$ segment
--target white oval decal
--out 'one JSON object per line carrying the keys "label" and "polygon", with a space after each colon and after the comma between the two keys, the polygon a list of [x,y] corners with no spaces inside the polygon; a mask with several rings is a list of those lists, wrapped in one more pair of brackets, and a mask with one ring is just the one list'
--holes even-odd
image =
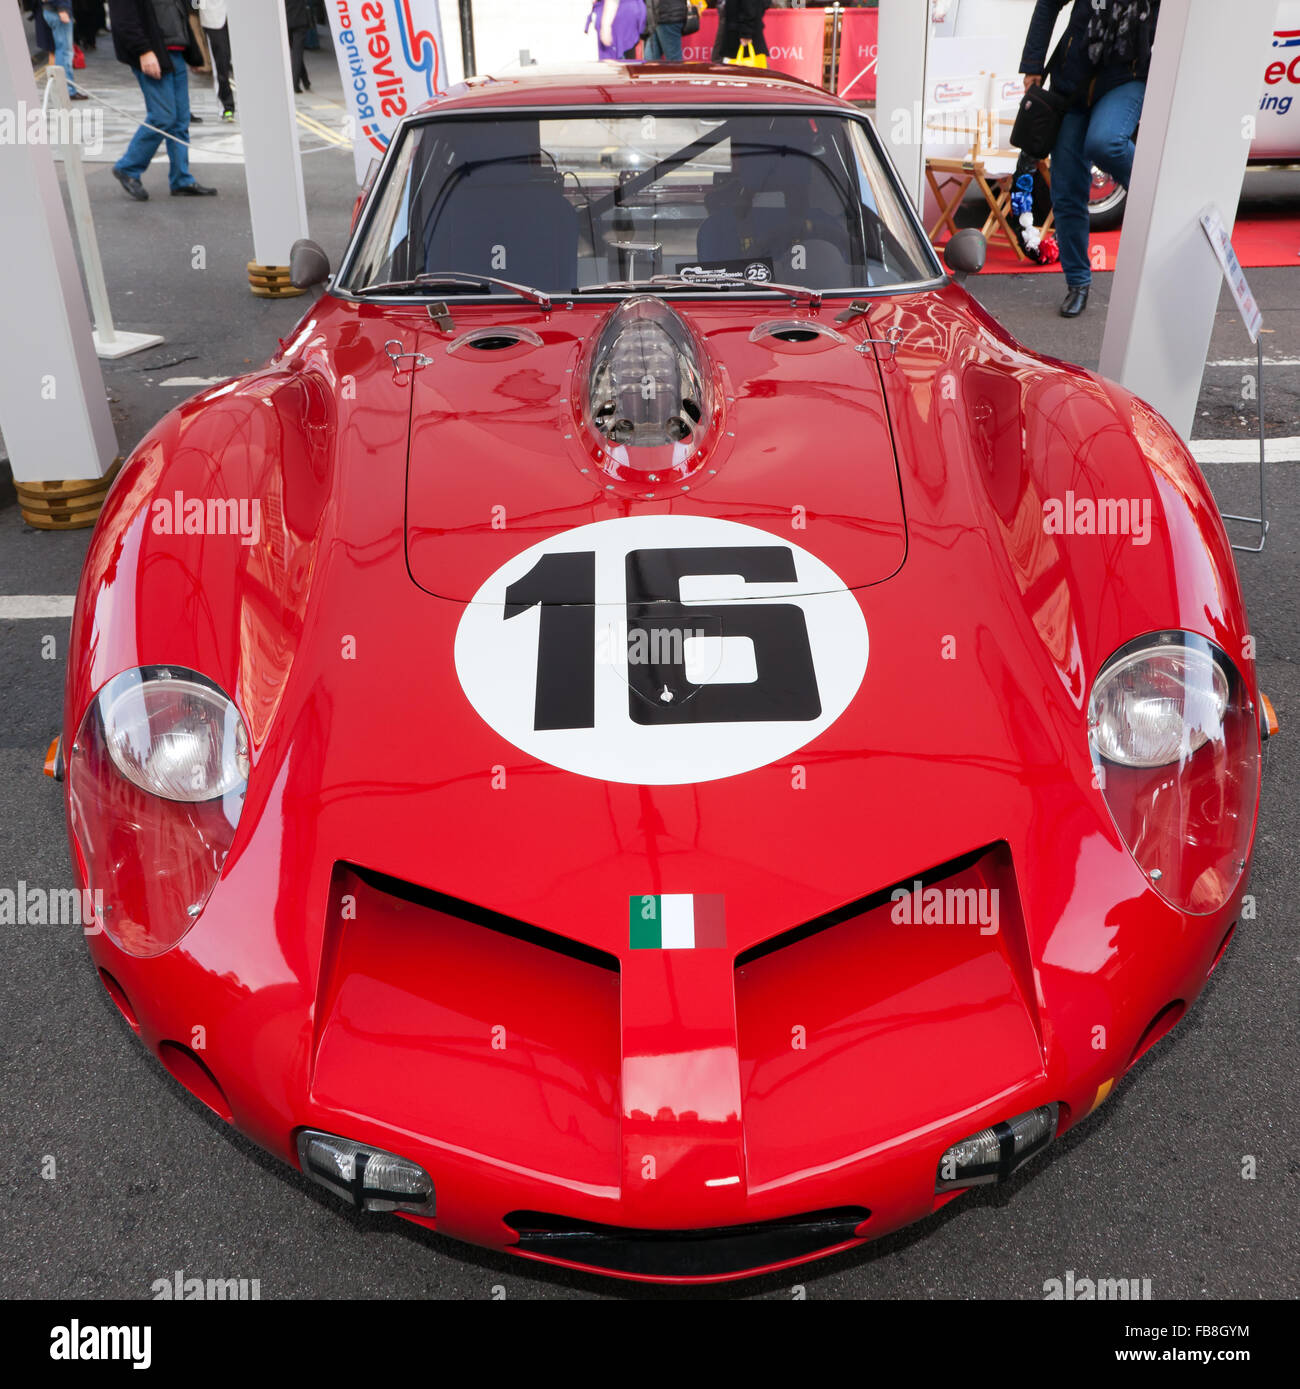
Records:
{"label": "white oval decal", "polygon": [[478,714],[508,742],[539,760],[583,776],[631,784],[688,784],[732,776],[768,765],[809,743],[838,719],[860,688],[868,658],[868,631],[860,605],[833,570],[808,551],[767,531],[730,521],[698,516],[653,515],[606,520],[566,531],[523,551],[494,572],[466,607],[454,644],[459,682]]}

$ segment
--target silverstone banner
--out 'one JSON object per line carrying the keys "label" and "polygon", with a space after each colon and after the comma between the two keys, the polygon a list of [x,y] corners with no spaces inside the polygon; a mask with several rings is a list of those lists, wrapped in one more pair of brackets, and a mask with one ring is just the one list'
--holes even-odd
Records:
{"label": "silverstone banner", "polygon": [[[825,19],[823,10],[790,10],[769,8],[764,15],[764,31],[769,50],[769,66],[817,85],[822,85],[825,44]],[[683,60],[687,62],[709,62],[717,34],[717,9],[710,9],[702,13],[700,31],[683,38]]]}
{"label": "silverstone banner", "polygon": [[447,87],[438,0],[326,0],[345,95],[353,121],[354,158],[358,183],[362,183],[372,160],[383,155],[399,119]]}

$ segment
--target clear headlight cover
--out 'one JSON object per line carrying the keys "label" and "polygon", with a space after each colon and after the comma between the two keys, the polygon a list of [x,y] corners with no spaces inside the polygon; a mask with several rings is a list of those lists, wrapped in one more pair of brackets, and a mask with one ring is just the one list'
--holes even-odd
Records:
{"label": "clear headlight cover", "polygon": [[1198,914],[1215,911],[1227,901],[1242,877],[1253,835],[1258,795],[1260,747],[1258,722],[1237,669],[1222,650],[1207,640],[1189,633],[1166,631],[1132,641],[1109,658],[1096,678],[1089,701],[1088,733],[1095,778],[1122,838],[1155,889],[1175,907]]}
{"label": "clear headlight cover", "polygon": [[241,716],[225,692],[198,672],[174,666],[132,668],[109,681],[87,707],[68,759],[69,804],[73,839],[84,884],[103,903],[98,924],[123,951],[143,958],[158,955],[177,943],[197,922],[224,867],[242,809],[249,770],[248,734]]}
{"label": "clear headlight cover", "polygon": [[144,790],[177,802],[204,802],[224,796],[246,782],[249,764],[247,731],[232,701],[218,687],[189,672],[175,674],[169,669],[154,668],[128,672],[111,682],[99,696],[107,749],[118,772]]}

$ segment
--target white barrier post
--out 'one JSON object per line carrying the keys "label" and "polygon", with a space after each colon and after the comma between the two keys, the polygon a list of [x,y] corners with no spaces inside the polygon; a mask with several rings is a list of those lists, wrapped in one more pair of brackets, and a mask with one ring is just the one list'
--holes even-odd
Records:
{"label": "white barrier post", "polygon": [[289,297],[301,293],[289,283],[289,253],[293,242],[308,235],[296,112],[293,100],[289,45],[284,8],[278,0],[230,0],[228,14],[233,69],[238,83],[238,97],[255,257],[248,265],[250,288],[259,297]]}
{"label": "white barrier post", "polygon": [[21,13],[14,3],[0,4],[0,109],[14,116],[14,138],[0,141],[0,263],[7,268],[5,287],[5,332],[0,335],[0,425],[25,516],[33,518],[28,492],[66,496],[68,480],[101,479],[115,460],[117,445],[50,145],[27,140],[28,115],[40,109]]}
{"label": "white barrier post", "polygon": [[1190,437],[1222,281],[1221,270],[1201,228],[1199,213],[1211,202],[1223,209],[1229,235],[1240,192],[1261,89],[1261,65],[1276,18],[1276,0],[1236,0],[1228,24],[1221,7],[1196,0],[1164,0],[1160,15],[1118,261],[1116,265],[1100,361],[1100,370],[1158,408],[1185,438]]}
{"label": "white barrier post", "polygon": [[95,327],[93,337],[96,353],[100,358],[115,359],[161,344],[164,340],[162,335],[117,331],[114,324],[87,189],[79,139],[73,121],[66,72],[56,65],[50,71],[45,94],[45,108],[54,107],[53,142],[63,165]]}
{"label": "white barrier post", "polygon": [[887,145],[905,188],[918,210],[923,209],[924,183],[924,107],[931,22],[929,4],[911,0],[880,0],[877,78],[876,127],[883,142]]}

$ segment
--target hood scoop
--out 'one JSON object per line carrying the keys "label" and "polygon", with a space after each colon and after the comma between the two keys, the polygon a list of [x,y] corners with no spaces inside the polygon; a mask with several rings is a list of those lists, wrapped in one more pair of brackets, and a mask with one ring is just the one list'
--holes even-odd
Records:
{"label": "hood scoop", "polygon": [[620,482],[634,484],[679,482],[702,467],[709,437],[720,417],[722,394],[716,383],[716,372],[704,348],[686,321],[664,300],[648,295],[625,300],[606,318],[583,370],[579,414],[603,471]]}

